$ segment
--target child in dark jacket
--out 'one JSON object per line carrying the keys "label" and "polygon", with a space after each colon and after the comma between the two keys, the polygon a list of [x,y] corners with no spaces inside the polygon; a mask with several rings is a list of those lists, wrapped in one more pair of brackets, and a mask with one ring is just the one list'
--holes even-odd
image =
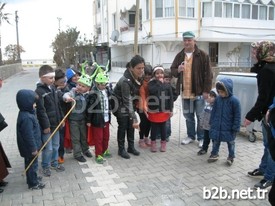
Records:
{"label": "child in dark jacket", "polygon": [[151,122],[151,152],[157,152],[156,142],[156,138],[159,131],[161,135],[161,146],[160,151],[165,153],[166,149],[166,134],[167,136],[166,127],[166,123],[172,115],[173,107],[173,94],[171,85],[164,82],[164,68],[160,66],[156,66],[153,71],[153,79],[149,82],[148,87],[149,94],[148,101],[148,118]]}
{"label": "child in dark jacket", "polygon": [[69,115],[68,119],[69,121],[70,131],[73,149],[73,155],[76,160],[80,162],[86,162],[86,160],[83,155],[88,156],[86,157],[91,158],[92,156],[91,152],[89,150],[89,146],[87,142],[87,134],[86,119],[86,115],[87,99],[91,84],[91,80],[89,76],[87,75],[82,75],[78,81],[76,88],[72,88],[70,92],[68,92],[63,95],[63,99],[65,102],[69,102],[73,101],[73,98],[76,102],[76,105],[74,109]]}
{"label": "child in dark jacket", "polygon": [[[35,102],[38,97],[35,91],[22,89],[23,90],[19,90],[16,96],[16,100],[19,110],[17,121],[17,143],[20,154],[24,159],[25,169],[27,168],[33,159],[38,153],[38,151],[41,146],[41,133],[38,121],[36,117],[35,110]],[[29,168],[26,173],[27,182],[29,189],[43,189],[46,185],[40,182],[42,178],[37,176],[38,166],[38,159],[37,157]]]}
{"label": "child in dark jacket", "polygon": [[211,90],[207,99],[206,100],[206,105],[205,105],[203,113],[200,116],[200,125],[201,127],[204,131],[204,138],[203,142],[202,147],[198,152],[197,154],[199,155],[203,155],[207,153],[210,142],[209,132],[210,128],[210,119],[213,106],[215,99],[216,98],[218,94],[216,89],[215,88]]}
{"label": "child in dark jacket", "polygon": [[210,137],[213,141],[213,146],[211,154],[208,160],[209,163],[217,161],[219,157],[219,149],[221,142],[227,142],[228,148],[228,154],[227,163],[230,167],[234,161],[235,155],[235,140],[237,133],[240,129],[241,113],[241,109],[240,102],[237,97],[233,95],[233,81],[228,78],[224,78],[216,83],[216,88],[219,95],[216,97],[211,114],[210,121],[210,129],[209,133]]}
{"label": "child in dark jacket", "polygon": [[92,89],[90,93],[88,98],[87,113],[87,126],[92,128],[92,135],[94,138],[95,144],[95,148],[96,162],[102,165],[105,160],[105,156],[107,158],[112,157],[108,149],[109,143],[109,137],[110,135],[109,130],[109,126],[111,118],[111,110],[110,105],[109,98],[111,94],[109,90],[106,86],[107,86],[109,80],[107,76],[103,73],[98,73],[95,79],[95,84]]}
{"label": "child in dark jacket", "polygon": [[48,65],[42,65],[39,70],[39,76],[40,80],[37,84],[37,87],[35,91],[38,94],[39,98],[37,101],[37,116],[42,132],[42,141],[44,144],[47,140],[48,142],[42,152],[42,173],[46,176],[51,176],[51,168],[57,172],[62,172],[66,169],[63,166],[58,164],[58,151],[60,143],[59,132],[60,131],[56,131],[55,133],[49,141],[48,140],[51,136],[53,132],[57,128],[63,117],[63,114],[61,109],[58,95],[56,89],[53,85],[54,81],[55,73],[54,69]]}

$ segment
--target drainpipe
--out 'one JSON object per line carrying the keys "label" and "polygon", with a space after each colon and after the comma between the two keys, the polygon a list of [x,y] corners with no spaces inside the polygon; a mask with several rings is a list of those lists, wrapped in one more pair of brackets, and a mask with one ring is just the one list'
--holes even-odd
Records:
{"label": "drainpipe", "polygon": [[134,55],[137,55],[138,53],[138,37],[139,21],[139,2],[140,4],[139,0],[136,0],[136,10],[135,21],[135,25],[134,40]]}
{"label": "drainpipe", "polygon": [[178,4],[178,0],[176,0],[175,3],[175,9],[176,7],[175,12],[175,35],[176,33],[175,37],[178,38],[178,31],[179,33],[178,28],[178,11],[179,9]]}
{"label": "drainpipe", "polygon": [[198,21],[198,37],[197,38],[201,37],[200,36],[200,31],[202,19],[201,12],[201,0],[198,0],[198,18],[199,16]]}

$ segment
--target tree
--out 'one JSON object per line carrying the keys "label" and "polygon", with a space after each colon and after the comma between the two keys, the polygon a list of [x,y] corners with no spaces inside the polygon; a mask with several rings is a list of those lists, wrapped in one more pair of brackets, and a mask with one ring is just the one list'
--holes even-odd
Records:
{"label": "tree", "polygon": [[4,3],[0,2],[0,65],[4,64],[3,63],[2,59],[2,55],[1,40],[1,31],[2,21],[4,21],[10,24],[9,19],[9,17],[7,17],[11,14],[9,13],[5,13],[3,12],[5,7],[6,3]]}
{"label": "tree", "polygon": [[90,57],[91,52],[94,52],[94,45],[92,45],[92,40],[88,40],[84,34],[84,36],[83,40],[76,28],[71,28],[69,27],[65,32],[61,31],[56,35],[55,39],[52,43],[51,47],[53,48],[54,56],[54,60],[59,67],[67,67],[71,65],[75,65],[80,62],[83,56],[87,57],[88,56]]}
{"label": "tree", "polygon": [[[14,45],[10,44],[9,45],[5,47],[5,51],[4,55],[8,58],[9,61],[16,62],[18,55],[18,51],[17,46],[15,43]],[[22,46],[19,45],[19,49],[20,53],[25,52],[25,51]]]}

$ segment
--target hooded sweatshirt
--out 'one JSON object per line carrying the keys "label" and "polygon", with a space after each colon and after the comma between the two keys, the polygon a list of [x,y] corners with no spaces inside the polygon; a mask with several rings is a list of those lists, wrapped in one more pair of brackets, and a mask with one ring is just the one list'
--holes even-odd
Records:
{"label": "hooded sweatshirt", "polygon": [[18,116],[17,119],[17,142],[19,151],[21,156],[24,157],[32,157],[32,152],[34,152],[40,148],[41,144],[41,133],[38,121],[36,117],[35,111],[33,107],[34,103],[35,103],[37,94],[33,91],[31,90],[21,89],[23,90],[19,90],[16,96],[16,100],[19,110]]}

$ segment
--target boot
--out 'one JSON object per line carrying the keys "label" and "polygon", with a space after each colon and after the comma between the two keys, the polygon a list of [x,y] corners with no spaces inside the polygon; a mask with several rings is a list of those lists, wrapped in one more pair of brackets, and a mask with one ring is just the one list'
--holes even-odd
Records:
{"label": "boot", "polygon": [[140,139],[139,142],[139,147],[142,148],[147,148],[147,146],[144,139]]}
{"label": "boot", "polygon": [[166,139],[165,141],[161,141],[161,145],[160,150],[162,152],[166,152]]}
{"label": "boot", "polygon": [[145,144],[150,147],[151,145],[150,141],[148,137],[145,137],[144,140]]}
{"label": "boot", "polygon": [[120,156],[123,158],[128,159],[130,159],[130,155],[126,152],[124,148],[123,149],[119,149],[118,154]]}
{"label": "boot", "polygon": [[140,152],[136,150],[134,146],[130,146],[132,147],[128,147],[127,152],[132,154],[136,156],[139,156],[140,154]]}
{"label": "boot", "polygon": [[156,141],[151,141],[151,152],[157,152]]}

